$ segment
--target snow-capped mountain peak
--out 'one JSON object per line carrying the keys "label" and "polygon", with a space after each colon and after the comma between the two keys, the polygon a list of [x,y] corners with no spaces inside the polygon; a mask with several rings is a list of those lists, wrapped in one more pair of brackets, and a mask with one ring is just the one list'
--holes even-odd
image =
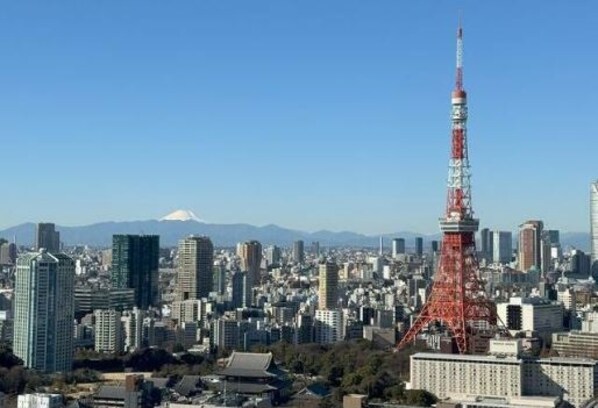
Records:
{"label": "snow-capped mountain peak", "polygon": [[189,221],[204,222],[200,218],[195,215],[192,211],[188,210],[177,210],[161,218],[160,221]]}

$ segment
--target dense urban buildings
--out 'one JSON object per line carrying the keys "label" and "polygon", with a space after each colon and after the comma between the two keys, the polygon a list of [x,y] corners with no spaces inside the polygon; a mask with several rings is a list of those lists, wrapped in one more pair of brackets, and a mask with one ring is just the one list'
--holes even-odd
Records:
{"label": "dense urban buildings", "polygon": [[73,260],[64,254],[51,254],[43,249],[39,252],[26,254],[18,257],[16,271],[14,339],[14,353],[22,359],[26,367],[46,372],[66,372],[71,370],[73,357],[73,338],[74,302],[73,289],[75,272]]}
{"label": "dense urban buildings", "polygon": [[130,288],[135,290],[135,305],[142,309],[146,309],[159,303],[158,279],[159,249],[159,237],[154,235],[113,235],[111,280],[114,288]]}
{"label": "dense urban buildings", "polygon": [[182,301],[192,299],[200,299],[208,296],[210,292],[214,289],[214,262],[213,260],[214,248],[210,238],[192,236],[179,241],[177,284],[177,294],[178,300]]}

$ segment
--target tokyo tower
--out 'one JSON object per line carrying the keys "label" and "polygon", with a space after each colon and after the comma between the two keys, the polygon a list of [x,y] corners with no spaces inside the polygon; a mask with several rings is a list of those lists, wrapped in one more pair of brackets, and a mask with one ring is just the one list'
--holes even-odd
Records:
{"label": "tokyo tower", "polygon": [[463,87],[463,31],[460,24],[457,32],[456,79],[455,87],[451,95],[452,113],[451,153],[449,163],[448,189],[446,213],[440,220],[440,226],[443,236],[440,261],[430,294],[417,319],[399,343],[399,350],[414,341],[417,335],[431,324],[438,323],[450,332],[456,343],[459,352],[463,354],[470,351],[470,339],[477,329],[488,329],[496,326],[497,318],[495,305],[488,297],[478,273],[475,242],[475,233],[478,229],[479,220],[474,218],[471,200],[470,169],[467,139],[467,95]]}

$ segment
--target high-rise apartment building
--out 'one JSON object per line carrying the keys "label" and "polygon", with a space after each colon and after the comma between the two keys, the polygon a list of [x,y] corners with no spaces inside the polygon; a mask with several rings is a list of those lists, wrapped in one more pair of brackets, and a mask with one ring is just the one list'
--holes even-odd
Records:
{"label": "high-rise apartment building", "polygon": [[74,311],[74,291],[75,263],[71,258],[63,254],[52,254],[44,250],[37,253],[24,254],[17,259],[15,291],[14,352],[23,361],[26,367],[45,372],[66,372],[71,370],[73,357]]}
{"label": "high-rise apartment building", "polygon": [[590,201],[591,221],[591,251],[592,269],[592,273],[594,276],[598,275],[598,181],[591,184],[591,197]]}
{"label": "high-rise apartment building", "polygon": [[241,267],[242,271],[247,272],[252,286],[260,282],[261,280],[261,275],[260,273],[262,257],[262,246],[260,242],[253,240],[240,244],[238,256],[241,258]]}
{"label": "high-rise apartment building", "polygon": [[300,264],[304,263],[305,259],[304,246],[304,241],[300,240],[294,242],[293,246],[292,257],[294,262]]}
{"label": "high-rise apartment building", "polygon": [[336,309],[338,305],[338,286],[339,276],[338,272],[339,270],[338,265],[334,262],[330,260],[319,265],[319,310]]}
{"label": "high-rise apartment building", "polygon": [[94,349],[98,352],[119,353],[123,351],[123,339],[122,332],[121,313],[113,309],[111,310],[106,310],[98,309],[94,311],[94,317],[95,323],[94,327],[95,337],[95,344]]}
{"label": "high-rise apartment building", "polygon": [[526,271],[535,266],[538,270],[542,270],[542,239],[544,226],[542,221],[533,220],[520,224],[519,239],[519,270]]}
{"label": "high-rise apartment building", "polygon": [[135,306],[144,309],[157,305],[159,301],[158,280],[159,258],[159,236],[155,235],[114,235],[113,239],[111,279],[113,288],[131,288],[135,290]]}
{"label": "high-rise apartment building", "polygon": [[179,242],[178,264],[177,277],[177,298],[182,301],[190,299],[200,299],[208,296],[214,287],[213,257],[214,251],[213,245],[209,237],[205,237],[191,236],[184,239]]}
{"label": "high-rise apartment building", "polygon": [[493,252],[492,250],[493,259],[492,259],[494,263],[507,264],[511,262],[513,253],[512,232],[508,231],[493,231],[493,240],[492,238],[493,246]]}
{"label": "high-rise apartment building", "polygon": [[60,251],[60,233],[55,230],[55,224],[51,223],[38,223],[36,227],[35,243],[35,247],[36,251],[44,249],[51,253],[56,253]]}

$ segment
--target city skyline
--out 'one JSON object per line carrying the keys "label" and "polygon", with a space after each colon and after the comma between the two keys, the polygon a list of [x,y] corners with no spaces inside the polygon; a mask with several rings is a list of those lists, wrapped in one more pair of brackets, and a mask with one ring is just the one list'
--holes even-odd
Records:
{"label": "city skyline", "polygon": [[[284,2],[228,6],[218,2],[180,3],[177,8],[135,2],[82,8],[36,3],[7,5],[0,29],[5,63],[0,69],[3,90],[0,131],[9,152],[2,164],[16,170],[8,181],[6,200],[0,202],[0,228],[45,220],[61,225],[82,225],[100,222],[158,218],[177,208],[191,208],[201,218],[214,223],[275,224],[299,230],[348,230],[369,234],[409,230],[427,234],[439,232],[437,220],[445,203],[446,162],[453,59],[452,43],[458,8],[450,5],[397,3],[384,0],[371,7],[335,1],[325,4],[298,5]],[[596,116],[596,57],[589,53],[597,6],[585,1],[564,7],[554,3],[526,2],[513,13],[509,7],[465,1],[461,3],[466,31],[465,84],[470,93],[470,140],[473,159],[473,203],[481,224],[499,230],[512,230],[525,219],[542,219],[551,229],[589,231],[589,185],[597,177],[591,164],[598,128],[590,119]],[[49,157],[61,182],[43,186],[36,183]],[[554,104],[555,87],[561,99],[576,103]],[[249,169],[253,177],[237,177]],[[42,206],[37,196],[46,196]]]}

